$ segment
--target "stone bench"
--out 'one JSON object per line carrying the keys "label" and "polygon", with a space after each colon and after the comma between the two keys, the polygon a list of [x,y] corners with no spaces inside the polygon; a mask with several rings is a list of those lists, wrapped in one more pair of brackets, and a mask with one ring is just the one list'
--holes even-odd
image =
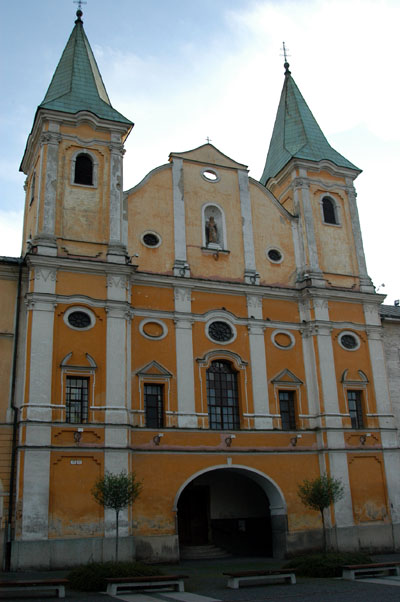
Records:
{"label": "stone bench", "polygon": [[158,575],[156,576],[141,576],[106,578],[107,586],[107,594],[112,595],[117,595],[118,590],[122,590],[125,592],[132,589],[143,589],[163,587],[172,587],[175,591],[184,592],[184,579],[188,577],[185,575]]}
{"label": "stone bench", "polygon": [[354,580],[358,577],[385,576],[392,574],[400,576],[400,562],[385,562],[381,563],[377,563],[353,565],[342,565],[342,578],[348,580]]}
{"label": "stone bench", "polygon": [[296,583],[295,572],[291,569],[270,569],[268,570],[256,570],[232,572],[225,572],[222,574],[229,577],[227,584],[227,587],[234,589],[238,589],[240,585],[255,584],[261,584],[272,581],[290,581],[291,585]]}
{"label": "stone bench", "polygon": [[14,580],[0,580],[0,592],[19,592],[46,591],[50,590],[56,592],[59,598],[65,598],[65,586],[70,582],[66,579],[55,579],[52,578],[48,579]]}

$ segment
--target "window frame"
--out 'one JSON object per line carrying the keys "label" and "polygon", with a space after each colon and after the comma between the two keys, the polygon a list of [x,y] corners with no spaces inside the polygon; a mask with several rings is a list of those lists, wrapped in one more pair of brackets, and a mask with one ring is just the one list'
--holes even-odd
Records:
{"label": "window frame", "polygon": [[[165,397],[164,390],[164,383],[154,382],[149,381],[143,383],[144,416],[145,422],[145,427],[148,428],[157,430],[165,427],[165,405],[164,401]],[[149,409],[147,397],[147,389],[151,387],[159,390],[160,391],[156,394],[158,398],[156,401],[156,417],[155,424],[149,424]],[[155,395],[154,392],[148,395]]]}
{"label": "window frame", "polygon": [[[71,424],[88,424],[90,394],[90,376],[84,376],[80,374],[72,374],[66,375],[65,384],[65,393],[66,423]],[[68,383],[71,381],[80,381],[86,383],[85,389],[80,386],[78,390],[85,391],[86,395],[86,400],[81,394],[80,399],[68,399],[71,387]],[[71,419],[71,410],[72,402],[76,402],[80,407],[79,411],[74,410],[74,414],[81,420],[75,420]],[[74,388],[78,389],[76,385]]]}
{"label": "window frame", "polygon": [[[340,217],[340,207],[338,203],[334,197],[328,194],[324,193],[320,198],[320,202],[322,221],[324,225],[340,227],[341,226]],[[326,220],[326,214],[324,206],[324,201],[327,200],[331,203],[331,207],[335,221],[334,222]]]}
{"label": "window frame", "polygon": [[[98,161],[94,153],[89,150],[90,149],[82,148],[75,152],[71,159],[70,183],[72,186],[88,188],[90,189],[97,188],[98,184]],[[75,181],[76,164],[77,158],[81,155],[87,155],[91,159],[92,163],[92,184],[86,184],[80,183]]]}
{"label": "window frame", "polygon": [[[365,428],[365,418],[363,398],[363,389],[354,389],[346,388],[346,395],[347,405],[351,423],[351,428],[357,430],[361,430]],[[355,406],[353,409],[349,406],[351,401],[355,401]],[[356,398],[351,400],[349,394],[354,394]]]}
{"label": "window frame", "polygon": [[[289,431],[298,430],[297,419],[296,394],[296,390],[292,389],[286,389],[280,388],[278,391],[278,395],[279,407],[281,422],[281,429],[285,431]],[[288,412],[287,410],[288,418],[286,422],[286,419],[284,424],[282,408],[282,402],[288,402]],[[287,394],[288,399],[281,399],[281,395]]]}
{"label": "window frame", "polygon": [[[217,358],[212,360],[206,370],[206,383],[208,422],[209,430],[240,430],[240,414],[239,391],[238,372],[231,361],[224,358]],[[216,370],[218,363],[230,368],[230,371]],[[210,394],[211,391],[216,391],[215,395]],[[212,380],[216,386],[211,387]],[[224,377],[222,375],[229,375],[231,378]],[[232,397],[233,403],[228,403]],[[214,377],[219,374],[219,378]],[[215,403],[211,402],[215,399]]]}

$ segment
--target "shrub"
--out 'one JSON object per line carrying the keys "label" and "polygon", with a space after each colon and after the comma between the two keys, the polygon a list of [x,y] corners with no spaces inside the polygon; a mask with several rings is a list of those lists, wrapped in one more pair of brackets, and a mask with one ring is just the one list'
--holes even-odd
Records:
{"label": "shrub", "polygon": [[285,568],[292,568],[296,570],[296,574],[300,576],[311,577],[340,577],[342,574],[341,566],[349,564],[365,564],[373,562],[368,554],[361,552],[347,552],[339,553],[331,552],[333,553],[305,555],[300,557],[295,557],[285,564]]}
{"label": "shrub", "polygon": [[98,562],[92,562],[75,568],[69,573],[68,577],[71,588],[81,591],[105,591],[107,586],[105,579],[109,577],[143,576],[160,575],[161,571],[156,567],[147,565],[140,562],[113,562],[111,561],[102,563]]}

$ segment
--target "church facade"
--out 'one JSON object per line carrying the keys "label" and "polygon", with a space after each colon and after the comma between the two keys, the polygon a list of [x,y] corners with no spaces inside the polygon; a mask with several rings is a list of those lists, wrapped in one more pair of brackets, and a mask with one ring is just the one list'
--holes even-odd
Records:
{"label": "church facade", "polygon": [[300,483],[326,473],[342,481],[345,496],[326,513],[330,545],[341,550],[392,550],[400,547],[399,441],[390,397],[380,307],[384,297],[377,294],[367,273],[353,182],[361,171],[330,146],[285,65],[284,84],[264,172],[259,182],[248,175],[248,169],[209,144],[184,152],[171,152],[168,163],[156,168],[132,189],[123,192],[123,144],[134,125],[111,106],[78,11],[76,23],[43,101],[38,108],[20,168],[27,176],[22,257],[0,259],[1,290],[1,487],[6,566],[55,568],[91,559],[111,559],[114,552],[114,513],[97,505],[90,491],[104,473],[134,472],[143,485],[141,496],[121,517],[121,557],[175,562],[187,548],[212,544],[234,552],[282,557],[322,547],[321,517],[303,506],[296,492]]}

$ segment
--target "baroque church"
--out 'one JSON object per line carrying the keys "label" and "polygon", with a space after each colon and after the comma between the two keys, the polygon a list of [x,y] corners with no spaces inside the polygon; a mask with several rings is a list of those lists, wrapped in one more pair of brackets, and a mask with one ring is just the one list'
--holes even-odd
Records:
{"label": "baroque church", "polygon": [[112,107],[83,26],[81,10],[42,103],[37,108],[21,165],[27,181],[21,258],[0,258],[0,415],[1,431],[0,511],[4,544],[3,566],[18,569],[30,567],[54,568],[114,557],[115,513],[96,504],[91,491],[96,480],[108,473],[133,472],[143,485],[141,496],[120,515],[120,557],[172,562],[206,545],[235,553],[283,557],[322,548],[323,534],[320,514],[303,506],[297,493],[299,483],[326,473],[342,482],[345,496],[326,512],[329,546],[341,550],[387,551],[400,548],[399,413],[399,309],[381,305],[384,297],[376,293],[366,269],[354,184],[361,170],[330,146],[285,64],[284,82],[264,171],[259,181],[248,176],[248,169],[209,143],[185,152],[171,152],[167,163],[156,167],[132,189],[123,191],[123,145],[134,124]]}

